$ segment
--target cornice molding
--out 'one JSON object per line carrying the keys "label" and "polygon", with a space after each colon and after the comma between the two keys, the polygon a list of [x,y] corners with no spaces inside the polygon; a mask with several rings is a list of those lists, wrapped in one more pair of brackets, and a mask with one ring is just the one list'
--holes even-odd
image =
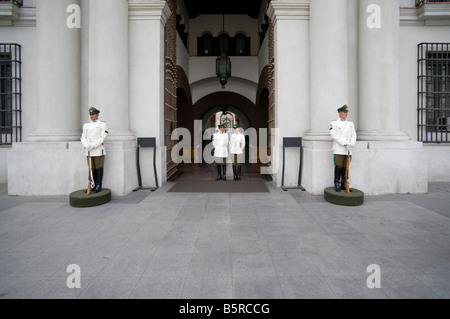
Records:
{"label": "cornice molding", "polygon": [[272,1],[269,6],[267,13],[275,25],[278,20],[309,20],[310,16],[310,0],[306,0],[301,2],[283,1]]}
{"label": "cornice molding", "polygon": [[165,1],[138,0],[128,0],[129,16],[129,20],[160,20],[164,25],[171,15],[171,11],[169,7]]}
{"label": "cornice molding", "polygon": [[424,20],[425,25],[450,25],[450,3],[426,3],[418,8],[418,20]]}
{"label": "cornice molding", "polygon": [[400,7],[400,22],[402,26],[415,25],[442,26],[446,26],[450,25],[450,3],[426,3],[419,8],[411,7]]}
{"label": "cornice molding", "polygon": [[16,5],[9,3],[0,3],[0,26],[5,26],[36,27],[36,7],[21,7],[21,8]]}
{"label": "cornice molding", "polygon": [[404,8],[400,8],[400,23],[402,26],[415,25],[421,24],[418,18],[417,12],[417,8],[405,7]]}

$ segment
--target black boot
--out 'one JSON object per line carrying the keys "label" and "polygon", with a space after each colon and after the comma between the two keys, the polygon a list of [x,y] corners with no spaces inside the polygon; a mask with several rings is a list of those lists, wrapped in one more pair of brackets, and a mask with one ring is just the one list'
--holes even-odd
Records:
{"label": "black boot", "polygon": [[94,190],[93,189],[93,193],[99,193],[102,191],[102,187],[103,171],[103,167],[97,170],[96,169],[96,173],[94,176],[95,180],[95,184],[96,186]]}
{"label": "black boot", "polygon": [[343,167],[341,170],[341,188],[342,190],[346,190],[346,167]]}
{"label": "black boot", "polygon": [[334,183],[335,190],[336,192],[340,192],[341,190],[341,184],[340,180],[341,176],[341,171],[342,169],[337,166],[335,166]]}
{"label": "black boot", "polygon": [[217,177],[216,181],[220,181],[222,178],[221,172],[222,168],[221,170],[221,165],[218,165],[217,163]]}
{"label": "black boot", "polygon": [[241,181],[241,166],[240,164],[237,168],[238,173],[237,174],[237,180],[240,181]]}
{"label": "black boot", "polygon": [[223,169],[222,178],[224,181],[227,181],[226,176],[226,165],[227,164],[223,165]]}
{"label": "black boot", "polygon": [[234,165],[232,165],[233,173],[233,177],[234,175],[233,180],[236,181],[237,181],[237,167]]}

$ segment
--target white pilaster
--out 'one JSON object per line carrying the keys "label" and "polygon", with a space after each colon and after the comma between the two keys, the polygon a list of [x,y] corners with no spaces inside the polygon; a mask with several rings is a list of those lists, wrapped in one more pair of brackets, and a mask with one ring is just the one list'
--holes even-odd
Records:
{"label": "white pilaster", "polygon": [[[284,137],[302,137],[310,129],[309,120],[310,114],[309,110],[310,98],[309,63],[309,11],[310,1],[294,1],[273,1],[269,4],[268,15],[274,24],[275,86],[275,95],[276,111],[275,126],[278,130],[272,154],[273,174],[276,184],[281,186],[282,159],[282,143]],[[297,185],[298,175],[299,151],[295,149],[288,149],[286,153],[287,157],[285,173],[285,186]]]}
{"label": "white pilaster", "polygon": [[402,141],[409,140],[408,136],[400,130],[400,86],[399,63],[400,56],[399,52],[400,4],[399,0],[358,0],[359,10],[359,97],[360,111],[358,139],[372,141],[379,140]]}
{"label": "white pilaster", "polygon": [[[348,0],[315,0],[311,2],[310,25],[310,40],[311,72],[310,77],[311,84],[310,124],[312,129],[306,133],[304,140],[304,168],[302,176],[302,184],[306,189],[314,194],[321,194],[332,173],[332,166],[331,137],[329,131],[329,122],[338,117],[337,109],[345,104],[349,104],[349,78],[348,49]],[[357,105],[351,105],[350,109],[355,109]]]}
{"label": "white pilaster", "polygon": [[[157,172],[159,183],[164,182],[166,175],[166,149],[164,143],[164,91],[165,79],[164,50],[165,46],[164,37],[164,26],[171,13],[166,1],[144,0],[129,0],[129,50],[130,60],[129,64],[130,76],[129,88],[130,92],[130,129],[139,137],[155,137],[157,145]],[[154,186],[155,182],[153,174],[153,150],[142,148],[140,152],[142,182],[147,186]]]}
{"label": "white pilaster", "polygon": [[76,28],[70,29],[67,24],[67,20],[70,14],[67,10],[68,6],[74,4],[79,6],[80,0],[40,0],[37,5],[37,26],[38,48],[37,54],[38,90],[38,115],[36,120],[37,126],[36,132],[30,134],[28,141],[35,142],[70,141],[79,139],[80,121],[79,107],[80,103],[80,79],[81,51],[80,30]]}
{"label": "white pilaster", "polygon": [[336,110],[343,105],[348,103],[348,85],[349,81],[348,76],[348,52],[347,25],[348,21],[347,16],[347,0],[315,0],[311,2],[310,26],[311,92],[311,129],[306,135],[305,140],[318,141],[324,140],[330,142],[329,124],[332,119],[337,118],[337,114]]}
{"label": "white pilaster", "polygon": [[[137,186],[135,137],[129,130],[128,87],[128,2],[124,0],[43,0],[38,2],[39,70],[39,105],[38,132],[31,135],[28,142],[15,144],[8,156],[8,195],[67,195],[86,186],[88,171],[86,160],[80,141],[82,123],[89,121],[88,112],[89,106],[95,106],[101,110],[100,118],[107,122],[111,133],[106,140],[106,156],[103,186],[111,189],[114,196],[126,196]],[[66,22],[72,12],[67,12],[68,4],[81,4],[81,15],[82,41],[80,29],[68,29]],[[83,94],[81,94],[80,84],[81,74],[83,75]],[[82,42],[83,55],[79,54]]]}
{"label": "white pilaster", "polygon": [[358,142],[354,154],[354,159],[350,170],[354,186],[363,190],[368,194],[411,193],[425,193],[428,188],[426,158],[422,143],[412,141],[400,128],[400,97],[399,52],[400,0],[358,0],[359,22],[358,48],[359,62],[359,119]]}
{"label": "white pilaster", "polygon": [[128,0],[95,0],[89,2],[89,92],[89,106],[86,106],[86,115],[90,106],[94,106],[101,111],[101,119],[107,122],[110,130],[108,141],[128,141],[136,139],[129,131],[129,95],[128,86],[129,80],[128,57]]}

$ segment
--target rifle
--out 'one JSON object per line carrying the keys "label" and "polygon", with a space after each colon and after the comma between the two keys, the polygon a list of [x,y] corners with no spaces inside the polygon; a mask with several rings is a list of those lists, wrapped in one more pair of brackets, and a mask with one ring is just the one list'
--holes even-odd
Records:
{"label": "rifle", "polygon": [[349,194],[350,192],[348,176],[349,172],[350,162],[350,151],[348,151],[347,159],[346,164],[346,177],[345,175],[346,181],[346,193]]}
{"label": "rifle", "polygon": [[90,150],[88,153],[88,159],[89,177],[90,177],[87,191],[87,195],[91,195],[92,193],[92,189],[95,188],[95,183],[93,179],[91,167],[90,162],[91,164]]}

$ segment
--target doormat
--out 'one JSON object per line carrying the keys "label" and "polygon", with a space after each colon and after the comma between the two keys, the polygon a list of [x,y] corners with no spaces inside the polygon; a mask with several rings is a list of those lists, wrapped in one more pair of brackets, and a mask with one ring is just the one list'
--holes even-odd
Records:
{"label": "doormat", "polygon": [[230,180],[226,181],[204,180],[180,180],[167,192],[190,193],[270,193],[265,180],[261,178],[255,179],[248,179],[240,181],[236,181]]}

